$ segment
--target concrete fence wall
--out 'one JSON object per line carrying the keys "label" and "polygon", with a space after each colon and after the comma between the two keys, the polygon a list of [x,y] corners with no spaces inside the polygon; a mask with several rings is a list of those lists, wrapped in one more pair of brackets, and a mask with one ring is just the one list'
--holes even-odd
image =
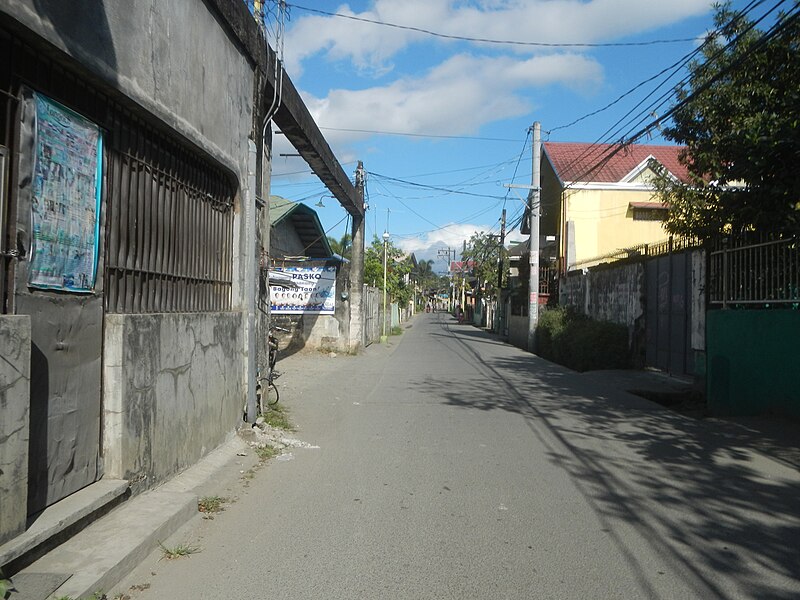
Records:
{"label": "concrete fence wall", "polygon": [[31,324],[29,316],[13,316],[1,315],[0,320],[0,544],[22,532],[26,524],[27,508],[29,439]]}
{"label": "concrete fence wall", "polygon": [[632,328],[637,319],[643,315],[645,296],[644,264],[640,262],[631,264],[622,264],[600,269],[593,269],[586,272],[573,272],[559,280],[559,304],[574,307],[594,319],[621,324]]}
{"label": "concrete fence wall", "polygon": [[241,314],[220,313],[134,315],[107,315],[106,320],[106,341],[104,351],[104,451],[106,476],[130,480],[134,491],[151,488],[191,465],[230,436],[241,419],[245,401],[241,372],[243,364]]}

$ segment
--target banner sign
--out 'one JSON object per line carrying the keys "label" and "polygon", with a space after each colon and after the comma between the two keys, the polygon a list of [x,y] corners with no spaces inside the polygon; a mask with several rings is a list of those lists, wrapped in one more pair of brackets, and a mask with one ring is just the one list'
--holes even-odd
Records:
{"label": "banner sign", "polygon": [[327,266],[325,267],[286,267],[272,269],[292,278],[293,286],[270,285],[270,300],[272,314],[297,314],[304,313],[327,314],[334,314],[335,306],[336,266]]}
{"label": "banner sign", "polygon": [[39,94],[35,94],[36,123],[35,134],[35,158],[31,210],[31,253],[27,283],[33,287],[84,293],[90,293],[95,286],[99,241],[102,164],[102,136],[98,126],[70,110]]}

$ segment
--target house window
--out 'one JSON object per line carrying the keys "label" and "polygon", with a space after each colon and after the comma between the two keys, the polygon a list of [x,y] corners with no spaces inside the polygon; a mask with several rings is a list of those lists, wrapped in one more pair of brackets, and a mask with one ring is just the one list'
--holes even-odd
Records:
{"label": "house window", "polygon": [[661,221],[665,220],[668,214],[668,205],[658,202],[632,202],[628,205],[634,221]]}

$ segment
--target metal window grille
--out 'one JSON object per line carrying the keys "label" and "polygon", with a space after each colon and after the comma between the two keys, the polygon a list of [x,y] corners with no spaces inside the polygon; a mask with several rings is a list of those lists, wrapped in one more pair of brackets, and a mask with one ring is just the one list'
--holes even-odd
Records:
{"label": "metal window grille", "polygon": [[724,306],[731,304],[742,305],[777,305],[800,304],[800,244],[795,237],[783,239],[765,239],[757,243],[749,243],[745,240],[728,240],[709,253],[709,303]]}
{"label": "metal window grille", "polygon": [[[92,120],[103,128],[105,141],[103,210],[105,223],[104,273],[105,307],[108,312],[125,313],[222,311],[230,309],[232,284],[233,204],[236,183],[221,169],[177,138],[154,127],[125,107],[115,91],[99,89],[60,57],[31,46],[0,25],[0,106],[0,144],[13,149],[18,91],[23,84],[38,90]],[[5,285],[8,257],[0,257],[0,305],[6,310],[5,298],[8,292]]]}
{"label": "metal window grille", "polygon": [[233,217],[233,187],[224,173],[149,128],[117,122],[107,158],[108,195],[106,229],[106,311],[121,313],[190,312],[230,310],[231,300]]}

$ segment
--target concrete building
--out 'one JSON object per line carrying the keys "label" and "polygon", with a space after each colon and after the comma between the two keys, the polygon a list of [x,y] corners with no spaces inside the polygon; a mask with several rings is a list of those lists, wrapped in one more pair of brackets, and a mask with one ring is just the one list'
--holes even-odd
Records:
{"label": "concrete building", "polygon": [[615,153],[616,146],[601,144],[544,142],[541,169],[541,198],[542,208],[540,234],[557,236],[562,270],[586,267],[600,262],[600,258],[623,249],[663,241],[668,236],[661,225],[668,208],[655,197],[652,183],[654,163],[661,164],[673,178],[688,182],[687,168],[679,163],[678,156],[683,146],[630,145]]}
{"label": "concrete building", "polygon": [[[39,512],[100,481],[119,480],[121,492],[147,490],[191,465],[232,435],[242,421],[243,406],[254,409],[256,371],[266,363],[267,288],[256,283],[269,262],[269,184],[272,127],[278,127],[353,219],[363,245],[363,201],[336,159],[246,7],[240,0],[189,0],[182,2],[107,0],[79,4],[59,0],[4,0],[0,5],[0,209],[0,389],[0,545],[0,567],[18,551],[5,548]],[[358,348],[359,327],[353,326],[352,347]],[[360,311],[360,293],[349,310]]]}

